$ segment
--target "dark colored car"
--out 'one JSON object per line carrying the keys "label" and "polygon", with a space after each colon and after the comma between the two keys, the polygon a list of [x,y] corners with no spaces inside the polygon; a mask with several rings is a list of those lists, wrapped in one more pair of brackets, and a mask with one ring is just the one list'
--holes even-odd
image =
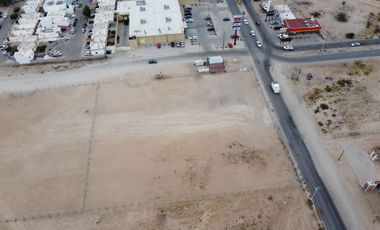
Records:
{"label": "dark colored car", "polygon": [[184,13],[185,16],[192,16],[192,13]]}
{"label": "dark colored car", "polygon": [[175,47],[175,42],[172,42],[170,43],[171,47]]}
{"label": "dark colored car", "polygon": [[279,30],[283,27],[279,26],[274,26],[273,29],[275,30]]}
{"label": "dark colored car", "polygon": [[189,19],[193,17],[190,15],[185,15],[184,17],[185,19]]}
{"label": "dark colored car", "polygon": [[203,19],[205,20],[211,20],[211,17],[208,16]]}
{"label": "dark colored car", "polygon": [[158,63],[157,60],[153,59],[152,59],[148,61],[148,64],[157,64]]}
{"label": "dark colored car", "polygon": [[239,39],[241,37],[238,35],[231,35],[231,39],[235,39],[233,38]]}
{"label": "dark colored car", "polygon": [[255,24],[258,26],[260,26],[260,22],[258,21],[257,20]]}
{"label": "dark colored car", "polygon": [[230,18],[223,18],[223,21],[230,21]]}
{"label": "dark colored car", "polygon": [[74,28],[77,24],[78,20],[76,17],[73,22],[73,23]]}
{"label": "dark colored car", "polygon": [[207,31],[215,31],[215,28],[213,27],[209,27],[211,28],[207,28]]}

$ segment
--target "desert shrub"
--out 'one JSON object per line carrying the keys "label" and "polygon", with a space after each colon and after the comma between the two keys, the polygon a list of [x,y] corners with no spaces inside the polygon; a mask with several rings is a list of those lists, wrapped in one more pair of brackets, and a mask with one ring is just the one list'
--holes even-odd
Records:
{"label": "desert shrub", "polygon": [[353,32],[349,33],[345,33],[347,34],[345,36],[347,37],[345,38],[352,39],[355,37],[355,33],[351,33]]}
{"label": "desert shrub", "polygon": [[326,93],[327,92],[331,92],[332,90],[331,86],[329,85],[328,84],[325,88]]}
{"label": "desert shrub", "polygon": [[321,102],[320,107],[322,110],[326,110],[330,108],[329,107],[326,103],[322,103]]}
{"label": "desert shrub", "polygon": [[11,19],[14,20],[18,18],[18,13],[12,13],[10,16]]}
{"label": "desert shrub", "polygon": [[312,16],[316,18],[319,18],[321,15],[321,13],[316,11],[310,14],[312,15]]}
{"label": "desert shrub", "polygon": [[311,199],[307,199],[307,206],[308,204],[309,208],[312,208],[313,204],[313,201]]}
{"label": "desert shrub", "polygon": [[345,12],[341,12],[337,14],[336,17],[337,21],[342,22],[346,22],[348,21],[347,14]]}
{"label": "desert shrub", "polygon": [[314,102],[319,99],[322,98],[322,90],[318,88],[314,88],[312,91],[308,92],[305,96],[309,101]]}
{"label": "desert shrub", "polygon": [[15,7],[13,10],[14,13],[19,13],[20,9],[20,7]]}

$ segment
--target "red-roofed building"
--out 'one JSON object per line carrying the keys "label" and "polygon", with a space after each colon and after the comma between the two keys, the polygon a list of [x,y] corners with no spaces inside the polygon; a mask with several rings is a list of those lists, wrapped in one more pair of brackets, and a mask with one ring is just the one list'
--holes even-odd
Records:
{"label": "red-roofed building", "polygon": [[299,33],[302,32],[307,32],[320,31],[321,29],[321,27],[317,20],[313,18],[302,18],[297,19],[286,19],[282,22],[289,32]]}

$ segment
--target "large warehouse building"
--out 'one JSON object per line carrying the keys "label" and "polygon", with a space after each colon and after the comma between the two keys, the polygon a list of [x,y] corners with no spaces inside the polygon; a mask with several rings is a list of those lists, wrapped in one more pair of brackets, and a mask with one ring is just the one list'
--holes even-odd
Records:
{"label": "large warehouse building", "polygon": [[185,39],[184,30],[184,24],[178,0],[163,0],[159,1],[155,0],[134,0],[130,1],[120,1],[117,5],[117,12],[119,20],[126,20],[127,17],[129,21],[129,35],[128,46],[134,48],[143,45],[151,45],[159,43],[166,43],[174,41],[181,41]]}

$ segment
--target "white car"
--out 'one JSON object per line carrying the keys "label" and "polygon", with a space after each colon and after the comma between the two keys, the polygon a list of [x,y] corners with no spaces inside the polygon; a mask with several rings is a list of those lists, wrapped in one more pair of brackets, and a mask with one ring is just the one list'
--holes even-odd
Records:
{"label": "white car", "polygon": [[274,81],[271,83],[271,87],[273,91],[275,94],[279,94],[280,92],[280,87],[279,83],[278,83]]}
{"label": "white car", "polygon": [[352,48],[353,47],[359,46],[362,45],[358,42],[353,42],[355,43],[351,43]]}
{"label": "white car", "polygon": [[251,36],[255,36],[255,32],[253,30],[251,31],[250,32]]}
{"label": "white car", "polygon": [[246,18],[245,20],[244,18],[243,23],[247,25],[248,24],[248,20]]}
{"label": "white car", "polygon": [[193,23],[195,21],[191,18],[185,20],[187,21],[185,22],[189,23]]}
{"label": "white car", "polygon": [[191,37],[190,35],[190,40],[198,40],[198,36],[196,35],[192,35]]}
{"label": "white car", "polygon": [[262,43],[260,41],[256,41],[256,45],[260,48],[262,47]]}
{"label": "white car", "polygon": [[294,50],[294,47],[291,45],[287,45],[283,47],[284,49],[285,50],[290,51]]}
{"label": "white car", "polygon": [[86,51],[82,54],[85,56],[92,56],[91,51]]}
{"label": "white car", "polygon": [[52,52],[52,56],[54,57],[58,57],[63,55],[63,53],[59,50],[55,50]]}

